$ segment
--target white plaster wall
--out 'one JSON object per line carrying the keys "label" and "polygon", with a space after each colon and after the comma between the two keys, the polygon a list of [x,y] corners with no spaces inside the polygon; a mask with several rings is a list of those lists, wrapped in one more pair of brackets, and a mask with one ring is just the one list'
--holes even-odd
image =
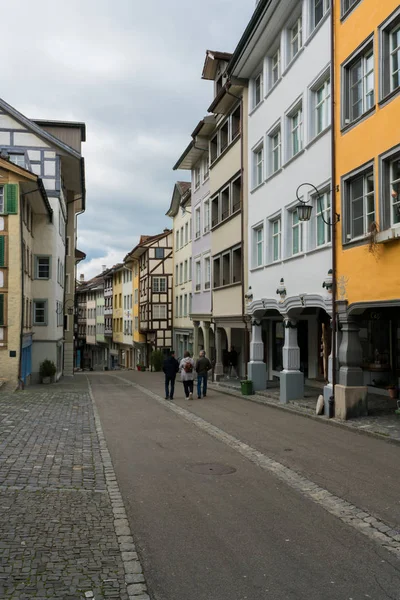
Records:
{"label": "white plaster wall", "polygon": [[[187,303],[187,314],[189,315],[189,296],[192,292],[192,281],[189,277],[189,260],[192,256],[192,246],[193,230],[194,224],[191,228],[191,223],[194,219],[194,213],[191,204],[187,204],[187,211],[183,215],[180,208],[173,220],[174,242],[174,267],[173,308],[173,328],[192,328],[192,320],[188,317],[177,317],[175,308],[176,304],[176,297],[184,296],[186,293],[188,298]],[[187,222],[189,230],[189,239],[187,243],[181,246],[179,250],[176,247],[176,231],[184,230]],[[188,263],[188,280],[178,284],[175,274],[176,270],[176,265],[178,265],[178,281],[180,281],[179,277],[180,273],[180,264],[184,264],[186,260]],[[183,279],[184,277],[184,265],[183,267]],[[192,267],[192,277],[194,272]]]}
{"label": "white plaster wall", "polygon": [[[127,281],[122,284],[122,296],[123,318],[124,323],[129,321],[132,322],[133,312],[133,281]],[[132,327],[132,335],[123,334],[123,343],[127,345],[133,346],[133,324]],[[124,309],[124,296],[132,296],[132,307]],[[124,325],[123,326],[123,332],[124,330]],[[133,272],[132,277],[133,279]],[[127,273],[128,276],[128,270]]]}
{"label": "white plaster wall", "polygon": [[[193,215],[192,222],[192,246],[193,266],[196,258],[201,257],[203,263],[203,257],[211,254],[211,231],[204,233],[204,201],[210,198],[210,177],[203,181],[200,186],[196,191],[193,176],[192,178],[192,211]],[[194,265],[193,268],[192,283],[191,292],[193,293],[192,300],[192,315],[205,315],[211,313],[211,291],[206,291],[203,289],[199,292],[195,292]],[[194,239],[195,235],[195,221],[194,217],[196,208],[200,207],[201,223],[201,234],[198,239]],[[202,163],[202,159],[198,162]]]}
{"label": "white plaster wall", "polygon": [[[248,200],[248,220],[249,280],[255,300],[261,298],[277,298],[276,291],[280,278],[284,278],[288,296],[311,293],[323,295],[322,284],[331,265],[331,246],[311,251],[312,229],[316,227],[314,219],[305,224],[303,245],[304,251],[302,256],[290,257],[290,248],[289,213],[284,209],[296,202],[296,189],[301,183],[310,182],[319,187],[325,185],[330,186],[331,169],[330,128],[316,140],[310,140],[311,93],[309,87],[330,63],[330,22],[328,17],[323,23],[275,87],[254,112],[250,114],[248,124],[248,167],[249,171]],[[264,138],[264,150],[268,147],[267,133],[280,118],[282,143],[286,147],[286,122],[285,113],[301,95],[303,102],[303,142],[304,152],[295,158],[285,166],[285,151],[281,152],[283,167],[281,172],[268,179],[256,190],[252,191],[253,154],[252,150],[260,140]],[[269,230],[269,217],[276,213],[282,210],[282,261],[253,270],[253,258],[254,250],[252,226],[264,222],[264,234],[266,262],[270,261],[272,251]],[[309,188],[302,188],[303,199],[308,198]],[[264,167],[269,153],[264,151]]]}

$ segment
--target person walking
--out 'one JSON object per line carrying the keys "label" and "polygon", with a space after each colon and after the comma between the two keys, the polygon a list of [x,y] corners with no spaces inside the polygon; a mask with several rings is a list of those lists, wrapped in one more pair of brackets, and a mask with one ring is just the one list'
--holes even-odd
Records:
{"label": "person walking", "polygon": [[172,349],[169,355],[164,361],[163,364],[163,371],[165,375],[165,399],[173,400],[176,375],[179,370],[179,364],[175,357],[175,353]]}
{"label": "person walking", "polygon": [[184,358],[180,361],[179,369],[181,373],[181,377],[184,389],[185,395],[186,400],[193,400],[193,384],[194,378],[195,364],[188,351],[184,351]]}
{"label": "person walking", "polygon": [[198,397],[200,400],[203,394],[203,398],[205,398],[207,394],[207,386],[208,372],[212,367],[210,360],[206,357],[204,349],[199,352],[199,358],[196,362],[196,366],[195,368],[197,375],[197,391]]}
{"label": "person walking", "polygon": [[238,354],[233,345],[231,348],[229,354],[229,377],[231,377],[234,371],[236,379],[238,379],[237,367],[238,363]]}

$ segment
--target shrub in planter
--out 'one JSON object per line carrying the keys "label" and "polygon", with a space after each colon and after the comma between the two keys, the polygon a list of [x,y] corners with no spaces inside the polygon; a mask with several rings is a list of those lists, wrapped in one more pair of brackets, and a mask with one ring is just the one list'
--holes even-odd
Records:
{"label": "shrub in planter", "polygon": [[53,361],[46,359],[40,365],[39,373],[42,381],[42,383],[51,383],[56,373],[56,367]]}
{"label": "shrub in planter", "polygon": [[164,358],[163,354],[160,350],[156,350],[151,353],[150,360],[152,366],[154,370],[154,371],[158,372],[162,370],[163,362]]}

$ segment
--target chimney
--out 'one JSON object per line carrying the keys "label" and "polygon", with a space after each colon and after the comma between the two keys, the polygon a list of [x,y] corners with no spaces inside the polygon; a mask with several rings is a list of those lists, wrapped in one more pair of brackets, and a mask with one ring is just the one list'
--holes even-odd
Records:
{"label": "chimney", "polygon": [[107,268],[106,265],[102,265],[102,271],[103,273],[106,269]]}
{"label": "chimney", "polygon": [[85,278],[84,274],[80,274],[80,282],[84,282]]}
{"label": "chimney", "polygon": [[169,230],[170,229],[166,228],[162,231],[165,233],[169,232]]}

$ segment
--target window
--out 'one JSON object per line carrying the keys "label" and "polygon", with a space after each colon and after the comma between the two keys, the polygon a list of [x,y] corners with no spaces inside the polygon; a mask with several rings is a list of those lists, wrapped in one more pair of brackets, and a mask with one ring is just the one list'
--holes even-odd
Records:
{"label": "window", "polygon": [[167,288],[167,284],[166,277],[153,277],[153,292],[158,293],[165,293]]}
{"label": "window", "polygon": [[315,28],[329,9],[330,4],[330,0],[312,0],[312,27]]}
{"label": "window", "polygon": [[194,170],[194,175],[195,189],[197,189],[200,187],[200,183],[201,175],[200,166],[196,166]]}
{"label": "window", "polygon": [[180,230],[176,231],[176,250],[179,250],[180,246],[179,245],[179,231]]}
{"label": "window", "polygon": [[326,192],[319,195],[319,199],[316,199],[316,245],[319,246],[324,245],[331,242],[331,233],[332,227],[326,223],[331,223],[331,203],[330,192]]}
{"label": "window", "polygon": [[221,283],[221,257],[217,257],[213,259],[213,288],[217,288],[220,287]]}
{"label": "window", "polygon": [[225,150],[228,145],[229,141],[229,120],[226,120],[224,124],[222,126],[219,131],[220,147],[220,153],[221,153]]}
{"label": "window", "polygon": [[394,225],[400,223],[400,159],[396,157],[396,159],[390,162],[390,172],[389,189],[391,190],[390,195],[392,203],[391,208],[391,224]]}
{"label": "window", "polygon": [[207,154],[203,160],[203,181],[206,181],[209,177],[209,158]]}
{"label": "window", "polygon": [[264,248],[263,229],[263,225],[256,227],[253,231],[254,241],[254,266],[256,267],[260,266],[264,264]]}
{"label": "window", "polygon": [[232,249],[232,283],[237,283],[241,282],[242,278],[242,251],[241,246]]}
{"label": "window", "polygon": [[183,282],[183,263],[180,263],[179,269],[180,273],[179,281],[181,285]]}
{"label": "window", "polygon": [[344,68],[344,124],[349,124],[356,120],[373,107],[375,102],[374,87],[374,56],[371,42],[365,50],[348,64]]}
{"label": "window", "polygon": [[138,304],[138,289],[135,289],[134,292],[134,303],[137,304]]}
{"label": "window", "polygon": [[175,298],[175,316],[178,317],[179,317],[179,298],[177,295]]}
{"label": "window", "polygon": [[47,300],[33,300],[33,325],[46,325],[47,313]]}
{"label": "window", "polygon": [[240,104],[233,112],[231,116],[231,140],[233,141],[240,133],[241,113]]}
{"label": "window", "polygon": [[256,107],[261,101],[263,97],[263,76],[262,72],[254,79],[253,88],[253,107]]}
{"label": "window", "polygon": [[400,8],[390,19],[390,21],[385,23],[384,27],[380,29],[381,55],[381,67],[380,71],[381,87],[381,97],[384,98],[391,93],[400,90]]}
{"label": "window", "polygon": [[297,55],[299,51],[302,46],[302,19],[300,16],[290,31],[290,61]]}
{"label": "window", "polygon": [[210,229],[210,200],[206,200],[203,205],[204,209],[204,233],[208,232]]}
{"label": "window", "polygon": [[208,290],[209,288],[210,290],[211,272],[211,261],[210,257],[205,257],[204,260],[204,289]]}
{"label": "window", "polygon": [[342,0],[342,16],[353,8],[355,4],[357,4],[359,0]]}
{"label": "window", "polygon": [[264,158],[263,149],[263,145],[261,145],[253,152],[254,170],[254,183],[253,187],[257,187],[259,185],[263,182],[263,164]]}
{"label": "window", "polygon": [[302,114],[302,108],[300,107],[289,117],[290,121],[290,125],[291,147],[290,145],[291,153],[291,158],[297,154],[301,151],[303,147]]}
{"label": "window", "polygon": [[280,77],[280,49],[278,48],[274,54],[271,59],[271,87],[276,84]]}
{"label": "window", "polygon": [[179,267],[177,264],[175,267],[175,285],[178,285],[179,281]]}
{"label": "window", "polygon": [[192,280],[192,258],[189,258],[189,271],[188,276],[189,280]]}
{"label": "window", "polygon": [[187,317],[188,303],[188,297],[186,293],[184,296],[184,309],[183,316],[186,317]]}
{"label": "window", "polygon": [[192,313],[192,295],[190,292],[189,297],[189,317]]}
{"label": "window", "polygon": [[303,227],[302,222],[299,221],[298,211],[296,208],[291,214],[291,219],[292,241],[292,255],[300,254],[303,250]]}
{"label": "window", "polygon": [[241,180],[242,182],[241,176],[238,176],[232,183],[231,196],[232,194],[232,213],[236,212],[240,209],[241,205]]}
{"label": "window", "polygon": [[271,174],[276,173],[281,167],[281,132],[280,128],[269,135],[270,142],[271,156]]}
{"label": "window", "polygon": [[26,165],[25,154],[22,154],[10,153],[9,157],[10,161],[11,162],[18,166],[23,167],[21,168],[26,168]]}
{"label": "window", "polygon": [[219,223],[219,197],[218,195],[211,199],[211,203],[212,223],[212,227],[213,227]]}
{"label": "window", "polygon": [[279,218],[271,222],[272,234],[272,261],[276,261],[281,259],[281,219]]}
{"label": "window", "polygon": [[164,304],[153,304],[153,319],[166,319],[167,317],[167,306]]}
{"label": "window", "polygon": [[319,88],[315,90],[314,94],[315,100],[315,135],[317,135],[330,125],[331,121],[330,89],[330,79],[327,79]]}
{"label": "window", "polygon": [[196,291],[200,291],[201,289],[201,263],[199,259],[195,264],[195,289]]}
{"label": "window", "polygon": [[180,295],[179,300],[179,315],[182,319],[183,315],[183,297],[184,296]]}
{"label": "window", "polygon": [[158,259],[163,259],[164,257],[165,249],[163,248],[155,248],[155,258]]}
{"label": "window", "polygon": [[47,256],[42,257],[36,256],[36,279],[49,279],[50,277],[50,263],[51,257]]}
{"label": "window", "polygon": [[228,285],[231,283],[231,254],[232,253],[228,252],[222,255],[222,284],[223,286]]}
{"label": "window", "polygon": [[222,190],[221,193],[221,208],[222,212],[221,216],[221,220],[225,220],[229,216],[230,212],[230,190],[229,186]]}
{"label": "window", "polygon": [[0,186],[0,214],[3,214],[5,211],[4,192],[4,187],[2,186]]}
{"label": "window", "polygon": [[189,240],[188,229],[189,231],[189,225],[188,221],[185,225],[185,244],[187,244]]}
{"label": "window", "polygon": [[127,297],[128,296],[124,295],[124,310],[126,310],[127,306],[126,307],[127,301]]}
{"label": "window", "polygon": [[200,236],[200,226],[201,222],[200,211],[200,207],[198,208],[196,208],[195,215],[195,237],[197,240]]}
{"label": "window", "polygon": [[344,239],[344,243],[362,237],[368,233],[370,229],[371,223],[375,221],[374,181],[374,177],[372,169],[346,180],[345,188],[345,223],[346,235]]}
{"label": "window", "polygon": [[184,282],[187,282],[188,280],[188,262],[189,261],[185,260],[184,265]]}
{"label": "window", "polygon": [[218,155],[218,134],[216,134],[210,141],[210,151],[211,163],[213,163],[216,159]]}

